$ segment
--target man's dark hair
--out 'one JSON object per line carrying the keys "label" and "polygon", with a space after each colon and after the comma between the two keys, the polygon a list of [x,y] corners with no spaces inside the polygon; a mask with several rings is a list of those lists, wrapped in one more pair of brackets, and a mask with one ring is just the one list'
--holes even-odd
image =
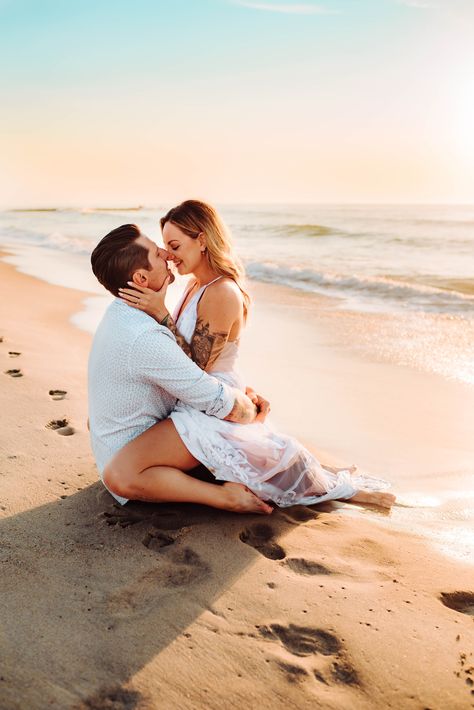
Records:
{"label": "man's dark hair", "polygon": [[109,232],[97,245],[91,255],[91,262],[93,273],[101,284],[114,295],[118,297],[118,288],[127,286],[127,281],[131,281],[134,271],[141,268],[148,270],[152,268],[148,259],[148,250],[135,242],[141,235],[139,228],[133,224],[125,224]]}

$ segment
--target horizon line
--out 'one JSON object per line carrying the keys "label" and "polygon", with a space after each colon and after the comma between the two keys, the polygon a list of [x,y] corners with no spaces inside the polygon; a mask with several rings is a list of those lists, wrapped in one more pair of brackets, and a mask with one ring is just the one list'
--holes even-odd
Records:
{"label": "horizon line", "polygon": [[[474,207],[474,202],[456,201],[344,201],[337,200],[333,201],[277,201],[273,202],[267,201],[243,201],[229,202],[216,200],[211,203],[226,206],[245,206],[249,207],[256,206],[359,206],[445,206]],[[153,204],[132,206],[128,205],[115,205],[101,206],[70,204],[66,205],[23,207],[0,207],[0,212],[13,212],[22,213],[69,211],[133,211],[158,210],[162,209],[161,205]]]}

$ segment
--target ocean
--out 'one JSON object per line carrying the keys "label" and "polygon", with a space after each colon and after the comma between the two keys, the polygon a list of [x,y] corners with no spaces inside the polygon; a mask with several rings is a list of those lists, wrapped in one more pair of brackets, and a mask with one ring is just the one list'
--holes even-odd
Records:
{"label": "ocean", "polygon": [[[218,207],[232,233],[236,250],[243,261],[250,279],[276,284],[327,298],[330,309],[389,316],[382,345],[367,332],[352,341],[354,349],[367,350],[377,357],[442,375],[469,384],[474,384],[474,206],[370,205],[226,205]],[[0,246],[12,253],[6,259],[22,271],[59,285],[80,289],[92,294],[84,303],[84,311],[74,316],[72,322],[92,333],[110,299],[90,273],[89,254],[102,236],[121,223],[135,222],[150,237],[160,242],[159,219],[170,206],[160,205],[155,208],[16,210],[0,212]],[[179,279],[169,292],[171,302],[175,301],[184,282]]]}

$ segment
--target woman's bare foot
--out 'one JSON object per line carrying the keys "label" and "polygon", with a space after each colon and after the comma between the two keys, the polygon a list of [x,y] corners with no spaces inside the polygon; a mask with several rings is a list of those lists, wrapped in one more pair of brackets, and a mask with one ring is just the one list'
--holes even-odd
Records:
{"label": "woman's bare foot", "polygon": [[390,509],[396,500],[395,495],[385,492],[373,492],[361,490],[349,500],[353,503],[364,503]]}
{"label": "woman's bare foot", "polygon": [[324,464],[322,468],[334,474],[336,474],[343,471],[347,471],[351,474],[354,474],[357,470],[358,467],[355,464],[348,467],[334,467]]}
{"label": "woman's bare foot", "polygon": [[273,512],[273,508],[262,500],[243,484],[231,482],[227,482],[222,487],[226,497],[224,504],[226,510],[238,513],[249,513],[270,514]]}

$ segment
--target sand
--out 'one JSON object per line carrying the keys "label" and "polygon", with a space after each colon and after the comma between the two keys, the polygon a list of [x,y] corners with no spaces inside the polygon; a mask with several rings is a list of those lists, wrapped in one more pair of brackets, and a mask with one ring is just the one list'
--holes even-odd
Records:
{"label": "sand", "polygon": [[[274,512],[270,518],[234,515],[196,506],[132,504],[120,509],[98,481],[87,434],[86,368],[90,336],[74,328],[68,321],[87,294],[44,284],[1,263],[2,315],[0,336],[2,429],[0,442],[1,642],[0,706],[2,710],[55,708],[68,709],[323,708],[470,708],[474,703],[474,588],[472,567],[442,555],[420,537],[390,526],[390,518],[345,515],[349,506],[299,507]],[[295,430],[302,426],[297,416],[306,395],[299,371],[282,381],[281,358],[251,352],[247,342],[245,356],[259,385],[266,376],[279,417]],[[266,302],[256,311],[252,327],[261,334],[279,313]],[[324,458],[340,462],[344,447],[332,450],[326,434]],[[68,420],[69,434],[46,427],[48,421]],[[287,399],[298,393],[298,407],[292,409]],[[4,374],[10,369],[21,369],[22,378]],[[49,390],[60,390],[68,394],[50,395]],[[282,315],[282,340],[287,326]]]}

